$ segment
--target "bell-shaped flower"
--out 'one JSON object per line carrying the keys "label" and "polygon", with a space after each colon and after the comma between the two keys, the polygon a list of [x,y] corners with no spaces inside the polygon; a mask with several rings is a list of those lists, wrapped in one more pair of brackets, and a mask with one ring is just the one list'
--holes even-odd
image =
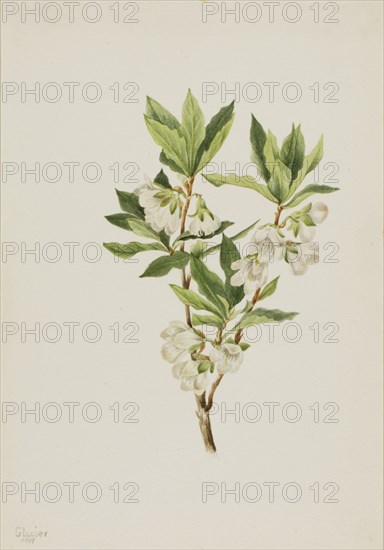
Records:
{"label": "bell-shaped flower", "polygon": [[202,197],[198,197],[196,205],[196,209],[195,213],[191,217],[193,218],[188,228],[190,233],[196,236],[204,237],[205,236],[210,235],[220,228],[221,224],[220,219],[211,212],[207,207],[205,202]]}
{"label": "bell-shaped flower", "polygon": [[308,214],[311,218],[315,224],[319,224],[323,222],[327,217],[329,211],[327,205],[321,202],[317,203],[315,203],[311,208]]}
{"label": "bell-shaped flower", "polygon": [[259,260],[263,262],[270,262],[283,259],[285,242],[284,237],[276,227],[271,224],[257,230],[253,236],[249,246],[257,252]]}
{"label": "bell-shaped flower", "polygon": [[318,252],[316,243],[309,242],[296,245],[288,249],[286,257],[287,261],[290,265],[294,275],[303,275],[307,270],[309,265],[312,265],[318,261]]}
{"label": "bell-shaped flower", "polygon": [[134,191],[139,197],[139,203],[144,209],[145,217],[145,221],[150,224],[153,229],[159,232],[163,230],[169,235],[173,234],[178,230],[181,214],[181,207],[179,193],[172,189],[166,189],[157,185],[148,179],[145,184]]}
{"label": "bell-shaped flower", "polygon": [[167,328],[162,331],[160,335],[166,341],[161,348],[161,355],[168,362],[173,363],[182,359],[186,358],[191,349],[195,348],[201,344],[202,340],[190,327],[183,322],[179,321],[172,321]]}
{"label": "bell-shaped flower", "polygon": [[194,391],[195,394],[199,396],[203,394],[208,384],[209,371],[199,372],[200,361],[190,360],[177,363],[173,366],[172,372],[175,378],[177,378],[181,382],[180,386],[183,391]]}
{"label": "bell-shaped flower", "polygon": [[314,238],[316,233],[316,227],[314,226],[308,226],[304,224],[301,224],[298,235],[300,241],[304,243],[308,243],[312,241],[313,241]]}
{"label": "bell-shaped flower", "polygon": [[233,373],[239,370],[243,360],[243,352],[240,346],[236,344],[226,343],[221,346],[220,349],[213,349],[210,354],[210,359],[216,366],[218,373],[225,374],[229,372]]}
{"label": "bell-shaped flower", "polygon": [[244,291],[247,296],[255,293],[255,291],[265,283],[267,278],[268,264],[267,262],[260,262],[256,253],[254,255],[232,262],[231,267],[233,271],[238,271],[231,276],[230,284],[233,286],[244,286]]}

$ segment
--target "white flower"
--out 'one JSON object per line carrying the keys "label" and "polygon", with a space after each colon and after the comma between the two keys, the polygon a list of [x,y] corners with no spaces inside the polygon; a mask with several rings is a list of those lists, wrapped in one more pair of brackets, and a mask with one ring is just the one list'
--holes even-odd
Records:
{"label": "white flower", "polygon": [[161,350],[162,357],[168,362],[173,363],[187,357],[188,352],[191,348],[200,344],[202,340],[188,325],[180,321],[172,321],[166,329],[161,332],[160,336],[166,341]]}
{"label": "white flower", "polygon": [[316,233],[316,229],[315,226],[308,226],[302,223],[299,231],[298,236],[301,242],[306,243],[313,241],[314,238]]}
{"label": "white flower", "polygon": [[181,212],[178,193],[170,189],[165,189],[155,184],[147,179],[144,185],[138,188],[134,192],[138,195],[140,204],[144,209],[145,217],[145,221],[150,224],[153,229],[159,232],[163,230],[170,236],[178,230]]}
{"label": "white flower", "polygon": [[320,202],[313,205],[308,213],[314,223],[318,224],[321,223],[327,218],[329,210],[326,204]]}
{"label": "white flower", "polygon": [[208,371],[201,373],[198,372],[198,368],[200,364],[200,361],[190,360],[178,363],[174,365],[172,370],[174,377],[180,380],[181,384],[180,386],[183,391],[194,391],[196,395],[200,396],[205,390],[208,384]]}
{"label": "white flower", "polygon": [[231,269],[238,272],[231,276],[230,284],[233,286],[240,286],[244,285],[244,291],[246,295],[254,294],[257,288],[261,287],[265,282],[267,278],[267,272],[268,264],[265,262],[260,262],[255,256],[254,256],[248,258],[237,260],[231,264]]}
{"label": "white flower", "polygon": [[198,216],[194,217],[192,221],[189,226],[189,230],[191,234],[198,236],[204,236],[209,235],[215,232],[220,227],[221,223],[220,219],[214,215],[213,218],[206,212],[202,214],[203,218],[201,221]]}
{"label": "white flower", "polygon": [[253,236],[251,241],[251,245],[254,244],[255,252],[257,251],[260,261],[267,262],[275,260],[279,260],[283,259],[285,242],[283,237],[280,234],[276,227],[269,225],[257,230]]}
{"label": "white flower", "polygon": [[292,271],[294,275],[303,275],[307,270],[308,266],[313,264],[318,261],[317,247],[316,247],[315,243],[304,243],[300,245],[296,245],[296,252],[291,250],[287,250],[287,260],[291,267]]}
{"label": "white flower", "polygon": [[235,373],[234,372],[238,371],[243,360],[243,352],[240,346],[236,344],[227,343],[222,345],[220,349],[213,349],[210,355],[210,360],[216,364],[217,371],[221,374],[225,374],[229,372]]}
{"label": "white flower", "polygon": [[209,235],[213,233],[220,228],[221,224],[220,219],[216,216],[208,209],[204,200],[199,196],[197,200],[195,213],[192,215],[193,219],[188,228],[190,233],[196,236],[204,236]]}

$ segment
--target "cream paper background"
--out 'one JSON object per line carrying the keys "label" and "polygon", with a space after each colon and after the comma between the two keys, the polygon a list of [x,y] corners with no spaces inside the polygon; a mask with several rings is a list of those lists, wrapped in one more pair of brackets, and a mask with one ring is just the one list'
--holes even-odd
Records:
{"label": "cream paper background", "polygon": [[[65,331],[59,343],[21,341],[18,333],[3,346],[3,401],[20,403],[98,402],[102,408],[103,418],[95,424],[84,422],[78,412],[75,422],[21,422],[18,414],[2,423],[3,481],[34,483],[97,482],[104,492],[98,503],[85,503],[79,492],[74,503],[69,503],[66,492],[58,503],[21,501],[19,493],[3,504],[2,544],[5,549],[28,548],[16,535],[16,528],[48,530],[47,538],[34,541],[33,548],[66,549],[228,548],[261,549],[381,549],[381,372],[380,349],[381,106],[380,1],[340,1],[339,24],[314,23],[308,3],[302,1],[303,19],[293,25],[281,19],[281,3],[274,23],[269,23],[266,11],[258,24],[221,22],[218,15],[201,23],[201,2],[139,1],[139,24],[113,24],[105,1],[102,21],[92,25],[83,21],[30,24],[13,17],[3,27],[2,80],[18,82],[99,82],[103,89],[103,99],[93,105],[78,98],[74,103],[21,102],[19,94],[3,103],[3,162],[99,162],[104,172],[99,183],[86,183],[80,176],[71,184],[65,176],[57,183],[14,177],[3,183],[3,241],[19,243],[79,242],[73,264],[65,251],[58,263],[21,261],[20,253],[3,259],[3,322],[33,323],[97,322],[104,332],[99,343],[83,342],[78,331],[74,344],[68,342]],[[129,241],[131,235],[107,223],[102,216],[119,211],[113,187],[132,190],[137,184],[114,183],[109,167],[115,162],[137,162],[140,182],[159,171],[158,149],[147,132],[142,118],[147,93],[179,115],[188,86],[200,100],[203,81],[228,84],[255,82],[298,82],[304,93],[299,102],[268,101],[265,90],[260,102],[237,101],[235,125],[216,162],[249,163],[248,131],[252,112],[281,139],[289,132],[291,121],[301,122],[309,149],[325,133],[325,162],[337,162],[340,192],[322,198],[330,207],[329,219],[318,229],[319,244],[338,243],[337,263],[320,263],[299,279],[283,268],[278,290],[265,306],[297,311],[304,336],[296,345],[285,342],[278,329],[275,344],[268,343],[267,333],[247,354],[239,373],[225,378],[215,398],[229,408],[249,403],[280,402],[275,423],[268,423],[266,407],[258,423],[213,415],[213,427],[219,454],[213,458],[204,453],[195,417],[193,395],[182,393],[159,354],[160,332],[170,320],[182,318],[183,309],[166,284],[179,281],[177,271],[162,279],[138,279],[153,254],[140,255],[138,263],[116,263],[106,250],[98,263],[84,261],[80,251],[87,242]],[[222,218],[236,221],[238,230],[260,217],[271,220],[274,208],[252,191],[227,187],[219,190],[198,181],[210,205]],[[274,503],[269,503],[266,487],[259,503],[220,501],[219,494],[202,503],[202,483],[262,483],[280,482]],[[138,104],[114,103],[108,87],[115,82],[138,82]],[[314,343],[310,327],[314,322],[339,324],[338,344]],[[140,503],[113,503],[112,483],[138,482]],[[138,343],[114,343],[109,326],[133,321],[139,326]],[[139,423],[113,423],[110,404],[137,402]],[[338,423],[314,423],[310,407],[314,402],[339,404]],[[313,102],[312,83],[339,83],[338,103]],[[314,503],[311,484],[338,483],[338,503]],[[295,504],[283,500],[280,487],[291,481],[300,484],[304,496]],[[283,403],[297,402],[304,415],[298,423],[285,422],[280,414]],[[223,106],[218,93],[202,106],[208,119]]]}

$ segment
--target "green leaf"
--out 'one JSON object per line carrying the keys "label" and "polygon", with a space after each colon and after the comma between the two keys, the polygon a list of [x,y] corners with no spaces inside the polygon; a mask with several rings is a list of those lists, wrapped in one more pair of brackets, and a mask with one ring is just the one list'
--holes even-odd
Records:
{"label": "green leaf", "polygon": [[189,289],[185,289],[177,285],[171,284],[170,286],[176,295],[181,301],[183,303],[198,310],[203,310],[211,312],[221,318],[223,317],[219,309],[209,302],[200,296],[195,292]]}
{"label": "green leaf", "polygon": [[116,189],[116,191],[121,209],[126,212],[140,219],[144,219],[144,209],[140,205],[138,196],[130,192],[120,191]]}
{"label": "green leaf", "polygon": [[167,166],[173,171],[180,174],[185,175],[186,175],[183,169],[175,162],[169,159],[168,158],[165,153],[163,149],[160,154],[159,159],[161,163]]}
{"label": "green leaf", "polygon": [[145,120],[148,130],[156,143],[163,149],[167,159],[173,162],[182,169],[185,175],[190,175],[188,172],[188,162],[185,138],[180,133],[176,128],[170,128],[154,119],[152,119],[144,115]]}
{"label": "green leaf", "polygon": [[244,176],[239,176],[233,173],[225,174],[227,175],[215,174],[205,174],[204,172],[203,176],[206,180],[217,187],[225,184],[248,188],[256,191],[269,200],[275,203],[278,202],[266,185],[257,183],[254,177],[248,175]]}
{"label": "green leaf", "polygon": [[196,99],[189,89],[183,106],[182,113],[182,124],[181,129],[186,141],[188,164],[188,172],[192,175],[195,166],[197,153],[205,137],[205,122],[203,113]]}
{"label": "green leaf", "polygon": [[289,191],[289,187],[291,179],[290,169],[284,165],[282,161],[279,158],[271,172],[271,176],[268,184],[268,188],[272,195],[277,199],[279,203],[282,203],[288,195]]}
{"label": "green leaf", "polygon": [[203,257],[205,251],[208,245],[201,240],[199,238],[193,245],[190,250],[190,253],[197,257]]}
{"label": "green leaf", "polygon": [[309,155],[304,157],[303,165],[296,178],[291,185],[290,192],[287,198],[290,198],[301,184],[305,178],[307,174],[308,174],[317,167],[323,156],[323,137],[322,135],[319,141]]}
{"label": "green leaf", "polygon": [[155,180],[153,181],[162,187],[171,189],[172,187],[169,182],[169,180],[167,176],[162,169],[161,169],[154,179]]}
{"label": "green leaf", "polygon": [[218,316],[214,315],[209,315],[193,314],[192,317],[192,323],[194,326],[199,325],[204,325],[215,326],[220,329],[223,327],[223,321]]}
{"label": "green leaf", "polygon": [[198,258],[192,255],[191,257],[190,264],[191,276],[198,286],[199,292],[203,295],[225,315],[227,312],[227,307],[220,298],[221,297],[226,298],[226,294],[224,285],[221,279],[213,272]]}
{"label": "green leaf", "polygon": [[198,172],[212,160],[223,144],[231,128],[234,118],[233,110],[234,108],[234,100],[232,103],[224,107],[215,115],[212,118],[205,130],[205,137],[199,148],[196,157],[196,161],[193,171],[194,175]]}
{"label": "green leaf", "polygon": [[253,311],[244,315],[238,324],[235,328],[236,330],[243,329],[250,326],[257,324],[263,324],[273,322],[280,322],[293,319],[298,313],[294,312],[285,312],[278,309],[274,309],[270,310],[262,308],[258,308]]}
{"label": "green leaf", "polygon": [[[236,239],[240,239],[247,235],[256,225],[260,220],[257,220],[257,221],[235,235],[229,238],[233,241]],[[207,256],[208,255],[220,249],[221,245],[222,244],[218,244],[206,249],[201,253],[201,257]]]}
{"label": "green leaf", "polygon": [[161,239],[159,233],[154,230],[151,226],[144,221],[132,217],[129,221],[130,228],[136,235],[149,238],[153,238],[158,241],[162,240]]}
{"label": "green leaf", "polygon": [[265,286],[260,294],[259,299],[260,300],[262,300],[272,295],[276,291],[277,285],[279,279],[279,275]]}
{"label": "green leaf", "polygon": [[209,239],[219,234],[220,234],[233,224],[233,222],[227,221],[223,221],[218,229],[214,232],[208,235],[194,235],[187,231],[183,233],[174,241],[173,246],[175,246],[178,242],[183,241],[199,239],[203,239],[204,240]]}
{"label": "green leaf", "polygon": [[291,171],[292,176],[291,181],[295,181],[300,171],[303,166],[305,150],[305,144],[300,125],[296,129],[293,124],[291,132],[284,141],[281,150],[281,160]]}
{"label": "green leaf", "polygon": [[279,148],[277,144],[277,140],[273,133],[269,129],[266,139],[263,151],[265,159],[265,164],[267,168],[270,175],[271,175],[276,164],[280,157],[280,152]]}
{"label": "green leaf", "polygon": [[230,238],[231,240],[240,239],[247,235],[257,224],[260,220],[258,218],[258,220],[250,225],[246,228]]}
{"label": "green leaf", "polygon": [[177,118],[155,100],[147,96],[146,113],[147,117],[159,122],[167,126],[172,129],[177,129],[180,127],[180,123]]}
{"label": "green leaf", "polygon": [[312,171],[316,168],[323,157],[323,136],[321,136],[319,141],[309,155],[305,156],[305,173],[306,175]]}
{"label": "green leaf", "polygon": [[185,252],[178,251],[174,253],[175,254],[160,257],[151,262],[147,268],[144,272],[140,277],[160,277],[168,274],[170,270],[174,268],[181,269],[185,267],[188,263],[189,259],[189,254]]}
{"label": "green leaf", "polygon": [[310,184],[303,189],[294,196],[291,201],[288,202],[283,208],[292,208],[298,205],[303,201],[309,197],[314,194],[326,194],[334,192],[340,189],[324,185]]}
{"label": "green leaf", "polygon": [[240,259],[241,255],[233,241],[223,234],[220,250],[220,264],[225,274],[225,290],[228,301],[231,308],[238,304],[244,297],[244,292],[243,287],[235,287],[230,284],[230,280],[235,271],[231,267],[232,262]]}
{"label": "green leaf", "polygon": [[131,221],[136,219],[137,221],[137,218],[136,218],[130,214],[124,213],[126,214],[119,213],[111,215],[105,216],[106,220],[111,224],[126,230],[132,230],[130,224]]}
{"label": "green leaf", "polygon": [[162,242],[167,249],[169,249],[170,237],[170,236],[166,234],[164,230],[162,230],[158,235],[158,239]]}
{"label": "green leaf", "polygon": [[270,173],[266,165],[266,160],[264,152],[264,148],[266,141],[266,134],[262,126],[252,114],[251,131],[250,129],[251,152],[251,159],[257,166],[259,173],[265,182],[269,182]]}
{"label": "green leaf", "polygon": [[104,247],[118,257],[123,259],[127,259],[131,258],[140,252],[157,250],[160,251],[166,251],[167,249],[160,243],[151,243],[131,242],[126,244],[122,244],[115,242],[109,243],[103,243]]}

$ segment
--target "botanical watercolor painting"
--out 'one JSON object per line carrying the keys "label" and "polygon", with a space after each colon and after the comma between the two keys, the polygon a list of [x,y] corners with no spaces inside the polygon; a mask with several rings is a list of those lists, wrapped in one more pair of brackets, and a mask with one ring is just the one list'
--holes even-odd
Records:
{"label": "botanical watercolor painting", "polygon": [[[159,256],[147,266],[141,277],[157,277],[174,276],[168,290],[180,301],[180,318],[169,322],[160,335],[164,341],[161,351],[162,358],[172,365],[172,374],[178,380],[181,390],[194,394],[198,422],[206,450],[215,454],[216,448],[210,418],[215,393],[224,377],[228,378],[239,370],[251,346],[243,340],[243,330],[253,325],[280,322],[293,319],[299,313],[264,307],[269,297],[277,291],[280,276],[270,279],[271,263],[281,265],[281,275],[301,276],[318,261],[318,247],[314,240],[317,226],[327,218],[328,208],[325,203],[307,201],[312,195],[333,193],[338,188],[315,184],[304,184],[304,180],[318,165],[323,156],[323,136],[308,153],[300,125],[292,125],[291,131],[280,145],[272,131],[265,132],[259,117],[251,116],[250,140],[251,160],[256,165],[259,177],[204,173],[204,169],[215,157],[230,133],[234,120],[234,103],[225,106],[207,123],[197,100],[189,90],[183,104],[181,121],[154,99],[148,97],[144,120],[149,132],[160,151],[160,161],[165,167],[152,179],[147,179],[135,190],[116,190],[122,213],[105,216],[109,223],[147,240],[124,243],[112,242],[103,244],[110,252],[125,260],[145,251],[158,251]],[[203,194],[209,183],[217,187],[228,185],[237,186],[241,205],[242,187],[253,190],[274,205],[274,215],[268,220],[256,220],[249,226],[233,232],[232,226],[240,220],[242,210],[236,207],[232,221],[221,220],[220,212],[212,211]],[[241,256],[237,244],[247,236],[246,255]],[[209,264],[215,254],[219,257],[220,268],[216,270]],[[249,147],[249,136],[245,136],[241,147]],[[221,244],[207,245],[215,237]]]}

